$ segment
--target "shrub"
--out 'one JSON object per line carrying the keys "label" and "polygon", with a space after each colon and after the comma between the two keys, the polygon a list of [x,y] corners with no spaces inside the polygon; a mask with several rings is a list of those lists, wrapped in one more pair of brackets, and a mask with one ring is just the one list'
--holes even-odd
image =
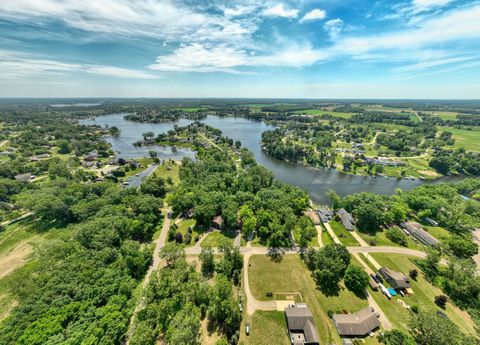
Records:
{"label": "shrub", "polygon": [[178,243],[183,243],[183,235],[179,232],[178,231],[175,235],[175,241]]}
{"label": "shrub", "polygon": [[184,240],[186,244],[190,244],[191,243],[192,235],[189,233],[188,232],[185,236]]}
{"label": "shrub", "polygon": [[416,280],[418,276],[418,271],[417,269],[413,269],[409,271],[409,276],[414,280]]}
{"label": "shrub", "polygon": [[436,305],[437,305],[443,309],[445,309],[447,301],[448,301],[448,297],[445,295],[438,295],[437,297],[436,295],[434,301]]}
{"label": "shrub", "polygon": [[395,243],[403,246],[407,246],[407,239],[406,235],[400,228],[396,227],[393,227],[386,230],[386,237],[390,240]]}

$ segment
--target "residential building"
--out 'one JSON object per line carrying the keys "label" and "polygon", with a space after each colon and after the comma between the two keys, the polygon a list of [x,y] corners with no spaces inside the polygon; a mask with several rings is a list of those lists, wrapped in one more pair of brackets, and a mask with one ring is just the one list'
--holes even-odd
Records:
{"label": "residential building", "polygon": [[378,316],[371,307],[367,307],[355,313],[345,314],[333,314],[332,320],[340,336],[345,337],[350,337],[363,336],[367,335],[371,332],[379,327],[380,325],[378,318]]}
{"label": "residential building", "polygon": [[403,289],[410,288],[410,283],[408,277],[404,274],[400,272],[393,271],[385,267],[383,267],[379,269],[380,273],[391,286],[395,289]]}
{"label": "residential building", "polygon": [[285,313],[287,321],[287,325],[292,345],[318,345],[320,344],[317,330],[315,326],[313,316],[306,304],[297,304],[288,306],[285,310]]}
{"label": "residential building", "polygon": [[427,245],[434,246],[438,246],[440,243],[440,241],[431,235],[423,229],[422,225],[416,222],[411,221],[409,222],[401,222],[400,225],[402,228],[412,236],[422,243]]}
{"label": "residential building", "polygon": [[353,226],[354,220],[351,214],[346,211],[345,209],[341,208],[336,213],[340,219],[345,228],[349,231],[353,231],[354,229],[354,224]]}

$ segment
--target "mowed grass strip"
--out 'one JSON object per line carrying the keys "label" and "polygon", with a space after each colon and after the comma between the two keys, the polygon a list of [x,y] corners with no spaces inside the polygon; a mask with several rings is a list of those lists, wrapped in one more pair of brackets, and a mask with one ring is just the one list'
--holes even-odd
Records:
{"label": "mowed grass strip", "polygon": [[[398,300],[400,299],[410,306],[416,305],[422,310],[426,310],[434,312],[440,310],[446,314],[450,320],[456,324],[466,333],[475,334],[475,326],[473,321],[467,313],[454,306],[449,301],[445,311],[434,304],[434,297],[443,293],[440,289],[432,285],[424,278],[421,272],[416,281],[410,279],[411,286],[414,292],[413,295],[404,297],[398,296],[389,300],[380,292],[375,292],[371,291],[371,294],[383,310],[394,327],[406,330],[411,312],[407,309],[401,306]],[[412,257],[398,254],[372,253],[372,257],[382,265],[397,272],[401,272],[407,275],[410,270],[414,268],[418,269],[415,264],[411,261]]]}
{"label": "mowed grass strip", "polygon": [[233,244],[233,240],[235,236],[235,234],[230,232],[226,232],[214,231],[206,235],[206,237],[200,244],[201,247],[219,247],[221,243],[225,241],[225,240]]}
{"label": "mowed grass strip", "polygon": [[346,289],[342,287],[338,296],[327,296],[318,290],[309,270],[305,266],[298,255],[284,255],[281,261],[272,261],[271,258],[264,255],[255,255],[250,258],[249,265],[249,276],[250,288],[255,298],[261,300],[273,300],[265,295],[268,292],[276,293],[297,292],[301,294],[303,302],[307,304],[313,314],[319,335],[321,339],[321,343],[340,343],[340,338],[331,320],[328,318],[327,311],[330,310],[337,312],[343,311],[354,312],[360,310],[368,305],[367,301],[356,296]]}
{"label": "mowed grass strip", "polygon": [[332,229],[337,236],[341,243],[346,246],[359,246],[359,244],[351,234],[340,222],[334,221],[332,221],[329,223]]}

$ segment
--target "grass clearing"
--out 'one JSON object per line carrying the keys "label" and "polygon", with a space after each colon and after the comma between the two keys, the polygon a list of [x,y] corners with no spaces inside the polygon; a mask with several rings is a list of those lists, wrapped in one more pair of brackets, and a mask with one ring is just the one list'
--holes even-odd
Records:
{"label": "grass clearing", "polygon": [[290,345],[290,340],[288,334],[284,313],[279,311],[256,311],[251,318],[250,323],[250,336],[245,336],[245,327],[242,327],[242,336],[241,343],[249,345],[267,345],[271,344],[280,345]]}
{"label": "grass clearing", "polygon": [[[375,241],[375,245],[380,246],[386,246],[405,247],[400,245],[393,242],[386,237],[386,232],[384,231],[379,231],[374,235],[367,234],[362,232],[358,231],[359,235],[370,245],[372,240]],[[420,249],[419,245],[413,241],[411,237],[407,237],[407,247],[409,248],[416,249]]]}
{"label": "grass clearing", "polygon": [[[418,305],[419,309],[433,311],[441,310],[466,333],[475,334],[475,328],[474,323],[470,316],[453,305],[449,301],[445,311],[434,304],[434,297],[438,295],[443,294],[441,290],[428,282],[420,272],[416,281],[410,279],[410,281],[414,294],[410,296],[402,297],[395,297],[389,300],[379,292],[371,292],[372,295],[385,313],[390,321],[395,327],[406,330],[410,314],[409,310],[401,306],[398,302],[400,299],[409,305]],[[402,272],[408,275],[410,269],[417,268],[415,264],[411,261],[411,257],[397,254],[373,253],[371,255],[382,265],[399,272]]]}
{"label": "grass clearing", "polygon": [[249,278],[250,284],[250,288],[254,297],[260,300],[273,300],[274,298],[270,298],[266,296],[267,292],[279,293],[292,292],[300,293],[304,303],[307,303],[314,317],[319,335],[321,339],[321,343],[340,343],[340,339],[336,330],[332,322],[328,317],[327,310],[338,311],[345,310],[351,312],[355,312],[367,306],[367,301],[358,297],[343,287],[337,296],[327,296],[318,290],[309,270],[305,266],[298,255],[284,255],[279,262],[270,260],[272,259],[264,255],[255,255],[250,258]]}
{"label": "grass clearing", "polygon": [[155,169],[154,174],[164,179],[168,179],[166,178],[171,177],[175,185],[179,183],[179,173],[180,165],[173,161],[168,161],[163,164],[159,166]]}
{"label": "grass clearing", "polygon": [[225,240],[233,244],[233,241],[236,235],[232,232],[226,232],[214,231],[208,234],[207,234],[205,239],[200,243],[201,248],[208,247],[219,247],[220,244]]}
{"label": "grass clearing", "polygon": [[455,147],[459,148],[462,147],[467,150],[476,151],[480,151],[480,129],[468,130],[459,129],[450,127],[439,127],[441,130],[453,133],[453,137],[455,140]]}
{"label": "grass clearing", "polygon": [[346,246],[359,246],[359,244],[348,230],[346,230],[344,226],[340,223],[336,221],[332,221],[329,223],[332,229],[337,236],[341,243]]}

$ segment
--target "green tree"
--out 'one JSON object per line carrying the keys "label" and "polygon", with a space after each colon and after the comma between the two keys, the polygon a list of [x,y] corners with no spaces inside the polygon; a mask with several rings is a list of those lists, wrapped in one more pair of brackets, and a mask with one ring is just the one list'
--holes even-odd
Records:
{"label": "green tree", "polygon": [[345,272],[344,281],[345,285],[348,289],[357,294],[364,294],[365,290],[368,285],[369,281],[369,277],[367,273],[361,268],[357,266],[353,265],[349,265]]}
{"label": "green tree", "polygon": [[178,262],[185,259],[185,252],[183,248],[180,246],[174,243],[168,243],[161,249],[160,254],[160,258],[166,260],[167,265],[169,266],[173,266]]}
{"label": "green tree", "polygon": [[170,323],[166,333],[167,343],[173,345],[196,345],[201,343],[200,340],[200,309],[190,303],[188,303],[178,312]]}
{"label": "green tree", "polygon": [[406,234],[399,228],[395,226],[386,230],[385,234],[388,239],[395,243],[403,246],[407,246],[408,243],[407,240]]}
{"label": "green tree", "polygon": [[394,329],[389,331],[385,331],[383,334],[378,336],[379,341],[385,344],[386,345],[416,345],[416,344],[412,337],[408,334],[396,329]]}
{"label": "green tree", "polygon": [[441,317],[432,312],[419,311],[419,313],[412,313],[409,323],[409,329],[415,341],[418,345],[470,345],[475,343],[475,340],[464,335],[454,323],[447,318]]}
{"label": "green tree", "polygon": [[205,247],[204,249],[203,247],[199,256],[199,259],[202,265],[201,267],[202,273],[203,275],[207,277],[211,277],[213,274],[215,270],[215,263],[213,250],[209,247]]}

